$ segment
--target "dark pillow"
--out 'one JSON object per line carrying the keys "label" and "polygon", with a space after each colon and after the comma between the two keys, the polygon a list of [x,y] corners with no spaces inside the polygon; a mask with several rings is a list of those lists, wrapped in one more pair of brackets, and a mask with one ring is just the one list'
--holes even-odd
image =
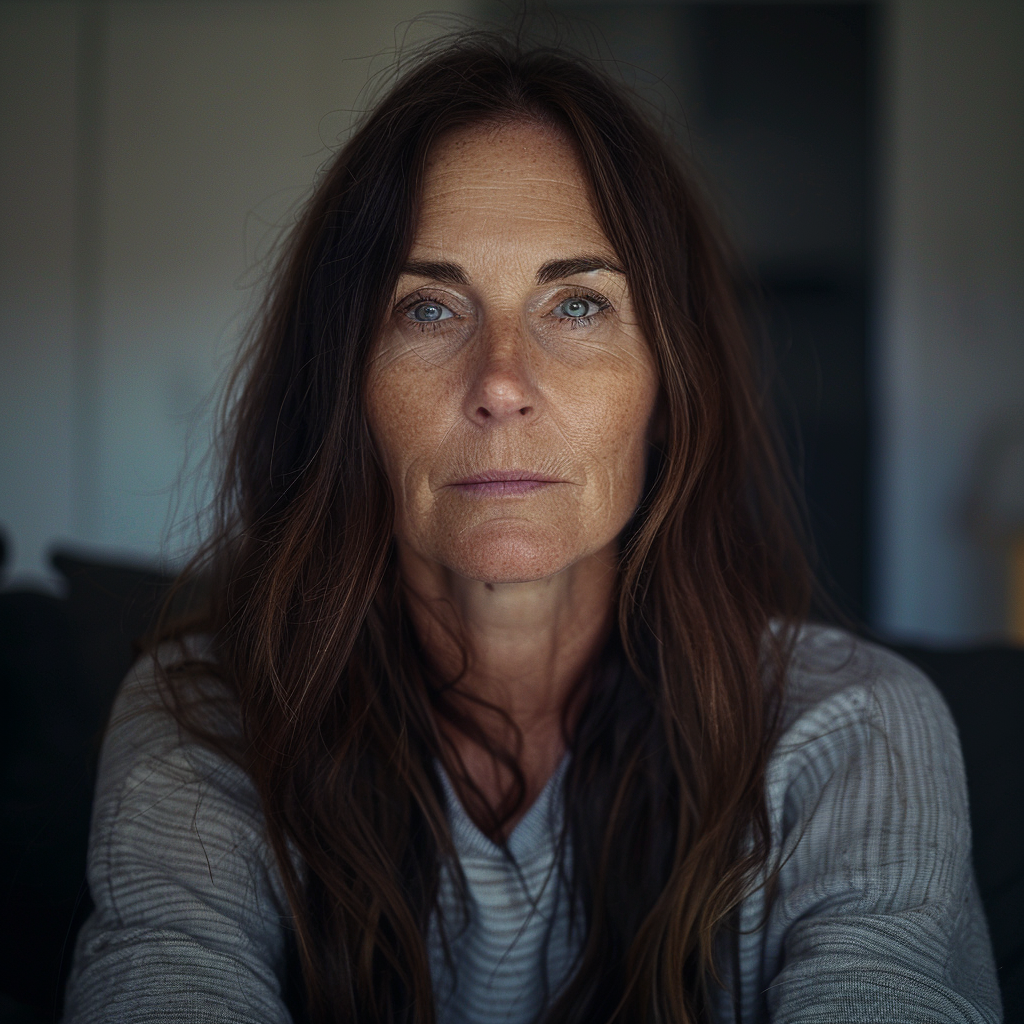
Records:
{"label": "dark pillow", "polygon": [[60,1013],[60,999],[77,930],[91,906],[83,877],[96,758],[104,725],[116,689],[135,657],[134,642],[147,631],[170,580],[149,569],[87,560],[63,553],[51,559],[67,581],[67,599],[26,591],[0,592],[0,880],[0,1019],[52,1020]]}
{"label": "dark pillow", "polygon": [[893,649],[923,669],[940,689],[957,723],[966,769],[973,834],[974,863],[994,946],[1007,1021],[1024,1021],[1024,776],[1024,741],[1020,738],[1024,722],[1024,647],[990,646],[971,649],[950,649],[898,646]]}

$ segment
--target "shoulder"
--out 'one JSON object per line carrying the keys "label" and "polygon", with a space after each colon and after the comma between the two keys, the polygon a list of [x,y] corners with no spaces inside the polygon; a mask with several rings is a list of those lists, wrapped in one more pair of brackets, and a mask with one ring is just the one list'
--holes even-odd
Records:
{"label": "shoulder", "polygon": [[[247,773],[235,762],[181,726],[160,681],[160,670],[185,658],[197,668],[210,651],[200,637],[141,659],[127,676],[115,702],[101,754],[90,835],[87,874],[95,909],[79,934],[67,996],[67,1019],[78,1024],[102,1020],[205,1019],[206,1007],[219,1006],[217,1020],[287,1020],[280,997],[285,953],[283,924],[288,920],[287,904],[266,835],[259,798]],[[223,685],[198,671],[177,688],[177,699],[189,701],[210,733],[229,737],[238,730],[238,711]]]}
{"label": "shoulder", "polygon": [[891,650],[860,638],[840,628],[810,624],[802,627],[797,636],[788,672],[784,719],[788,726],[826,704],[834,710],[847,706],[854,714],[879,701],[906,704],[911,707],[927,707],[930,713],[946,706],[932,682],[915,666]]}
{"label": "shoulder", "polygon": [[[204,636],[193,636],[180,642],[168,643],[139,659],[126,677],[113,704],[101,751],[94,814],[94,829],[104,824],[104,815],[115,812],[123,817],[126,810],[140,811],[139,802],[160,797],[175,808],[194,798],[210,799],[230,807],[235,818],[258,817],[258,800],[248,774],[223,752],[236,745],[241,733],[238,702],[216,675],[211,642]],[[187,665],[187,672],[176,672],[172,684],[167,673]]]}
{"label": "shoulder", "polygon": [[971,833],[965,772],[956,725],[938,690],[924,674],[897,655],[840,630],[811,627],[802,631],[792,657],[781,731],[768,767],[765,791],[777,852],[785,865],[779,879],[791,895],[809,883],[830,893],[832,903],[859,888],[880,900],[892,897],[894,904],[944,892],[957,913],[963,908],[961,897],[973,888],[970,857]]}
{"label": "shoulder", "polygon": [[771,1019],[792,1024],[817,1021],[826,1002],[836,1010],[835,1020],[998,1021],[999,997],[986,926],[972,871],[966,782],[956,727],[941,695],[925,675],[895,654],[836,629],[805,627],[798,637],[788,674],[780,734],[768,766],[766,789],[775,885],[755,892],[743,907],[743,923],[750,935],[741,958],[751,1008],[764,992]]}
{"label": "shoulder", "polygon": [[[119,688],[112,707],[104,740],[105,751],[111,746],[131,748],[152,753],[167,752],[188,742],[171,707],[176,702],[187,701],[204,724],[228,737],[238,729],[237,705],[228,689],[216,676],[214,646],[210,637],[198,633],[175,642],[166,642],[137,659]],[[190,670],[172,688],[167,685],[168,674],[186,664]]]}
{"label": "shoulder", "polygon": [[[956,725],[940,693],[924,673],[894,652],[837,628],[809,625],[802,628],[796,640],[786,680],[779,735],[772,760],[774,774],[789,774],[807,767],[808,757],[826,761],[834,768],[863,754],[865,746],[880,744],[892,755],[912,755],[920,760],[952,762],[954,780],[963,773]],[[891,765],[898,775],[899,766]]]}
{"label": "shoulder", "polygon": [[[237,705],[225,687],[211,674],[203,674],[197,667],[210,656],[210,643],[197,636],[181,644],[166,645],[139,660],[124,681],[113,707],[100,758],[90,843],[89,876],[94,893],[106,892],[111,910],[128,917],[147,903],[147,895],[134,884],[148,876],[138,866],[143,862],[183,880],[195,874],[213,898],[231,899],[234,888],[253,873],[254,861],[271,874],[271,859],[266,845],[259,797],[247,772],[208,741],[185,729],[172,707],[188,702],[194,720],[212,735],[230,744],[240,733]],[[171,693],[162,680],[160,671],[186,660],[198,669]]]}

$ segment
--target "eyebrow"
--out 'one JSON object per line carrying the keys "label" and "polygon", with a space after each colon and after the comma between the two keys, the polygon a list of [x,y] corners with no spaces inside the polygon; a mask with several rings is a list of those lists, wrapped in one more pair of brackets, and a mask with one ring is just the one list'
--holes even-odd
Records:
{"label": "eyebrow", "polygon": [[469,283],[469,279],[464,269],[456,263],[444,261],[429,261],[411,260],[402,268],[402,274],[429,278],[450,284],[459,285],[465,285]]}
{"label": "eyebrow", "polygon": [[[601,270],[624,274],[623,268],[605,256],[584,254],[564,259],[549,261],[542,265],[537,274],[537,283],[543,285],[570,276]],[[431,261],[411,260],[402,268],[402,274],[429,278],[449,284],[464,285],[469,284],[469,278],[464,269],[459,264],[447,261]]]}
{"label": "eyebrow", "polygon": [[609,258],[597,255],[579,255],[566,259],[549,261],[540,268],[537,275],[537,282],[541,285],[563,278],[585,273],[601,270],[624,274],[623,269]]}

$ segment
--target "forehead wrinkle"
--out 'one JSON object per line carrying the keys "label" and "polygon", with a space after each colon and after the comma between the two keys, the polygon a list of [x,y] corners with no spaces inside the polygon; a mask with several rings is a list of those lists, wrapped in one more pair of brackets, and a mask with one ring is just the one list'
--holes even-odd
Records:
{"label": "forehead wrinkle", "polygon": [[427,177],[425,187],[442,193],[460,189],[501,190],[507,189],[511,185],[517,187],[534,185],[538,184],[583,194],[589,197],[589,191],[585,182],[555,174],[513,174],[513,170],[499,167],[466,177],[463,171],[453,168]]}
{"label": "forehead wrinkle", "polygon": [[470,187],[462,186],[432,193],[425,192],[422,198],[422,210],[453,209],[461,213],[471,212],[479,206],[510,205],[517,209],[526,201],[533,205],[566,207],[578,211],[586,211],[589,216],[594,217],[591,205],[586,197],[561,189],[536,190],[528,188],[517,182],[504,187]]}
{"label": "forehead wrinkle", "polygon": [[514,146],[511,151],[496,150],[489,135],[485,144],[474,133],[457,139],[449,148],[436,152],[424,183],[421,210],[414,250],[439,258],[454,258],[472,270],[472,279],[497,257],[512,261],[535,276],[538,266],[581,253],[598,252],[610,264],[618,264],[593,208],[590,189],[577,157],[559,140],[552,148],[548,131],[539,132],[543,143],[536,148]]}
{"label": "forehead wrinkle", "polygon": [[450,180],[460,177],[453,172],[438,179],[428,179],[423,190],[424,206],[432,205],[443,199],[457,195],[476,193],[484,195],[506,195],[511,192],[520,195],[534,192],[537,185],[541,186],[546,195],[544,200],[549,201],[559,198],[563,202],[569,201],[590,209],[591,205],[589,191],[584,184],[566,180],[559,177],[508,177],[504,180],[495,180],[493,171],[485,178],[482,174],[478,180]]}
{"label": "forehead wrinkle", "polygon": [[[472,212],[473,224],[464,223],[465,210],[427,210],[420,223],[414,244],[414,251],[428,249],[436,253],[446,252],[453,239],[464,245],[467,241],[490,244],[499,238],[503,245],[534,248],[540,245],[553,250],[551,257],[561,252],[600,251],[609,263],[616,263],[607,238],[596,221],[588,213],[586,221],[580,218],[580,208],[511,210],[506,205],[484,207],[476,206]],[[524,239],[521,231],[526,225],[546,227],[550,230],[534,238]]]}
{"label": "forehead wrinkle", "polygon": [[432,200],[423,204],[422,221],[432,218],[486,214],[495,214],[503,218],[511,215],[518,219],[544,220],[559,219],[571,220],[582,230],[599,230],[598,222],[589,205],[575,202],[569,197],[546,196],[541,199],[528,192],[521,192],[516,195],[488,193],[470,197],[464,194],[449,201]]}
{"label": "forehead wrinkle", "polygon": [[460,188],[475,188],[498,189],[507,188],[509,184],[540,184],[590,195],[587,182],[576,172],[563,174],[546,168],[543,172],[521,172],[516,169],[500,166],[467,169],[464,165],[452,164],[451,166],[428,173],[424,180],[424,187],[445,190]]}

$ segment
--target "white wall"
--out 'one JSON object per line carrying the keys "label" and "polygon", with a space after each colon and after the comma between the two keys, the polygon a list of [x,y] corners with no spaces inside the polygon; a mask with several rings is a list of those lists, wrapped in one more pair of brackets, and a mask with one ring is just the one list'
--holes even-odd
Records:
{"label": "white wall", "polygon": [[882,415],[878,440],[878,625],[895,634],[960,642],[1000,635],[1005,623],[1003,552],[977,536],[966,515],[979,469],[994,436],[1024,416],[1024,5],[1017,0],[897,0],[889,6],[883,94],[887,111],[883,190],[883,244],[877,383]]}
{"label": "white wall", "polygon": [[71,492],[73,420],[73,253],[75,117],[75,24],[70,5],[29,1],[0,5],[0,271],[0,521],[13,542],[18,566],[37,568],[42,550],[52,537],[69,535],[72,523]]}
{"label": "white wall", "polygon": [[[114,3],[31,0],[0,3],[0,126],[4,141],[0,171],[0,367],[0,523],[12,540],[14,578],[46,578],[45,550],[55,542],[150,559],[175,556],[181,541],[167,532],[187,439],[196,456],[206,449],[208,398],[233,350],[259,275],[258,255],[309,187],[315,173],[347,126],[369,74],[386,66],[398,35],[420,40],[445,25],[437,18],[407,26],[422,10],[464,13],[463,0],[406,0],[311,2],[307,0],[130,0]],[[76,148],[76,106],[86,131]],[[94,36],[83,64],[79,41]]]}

